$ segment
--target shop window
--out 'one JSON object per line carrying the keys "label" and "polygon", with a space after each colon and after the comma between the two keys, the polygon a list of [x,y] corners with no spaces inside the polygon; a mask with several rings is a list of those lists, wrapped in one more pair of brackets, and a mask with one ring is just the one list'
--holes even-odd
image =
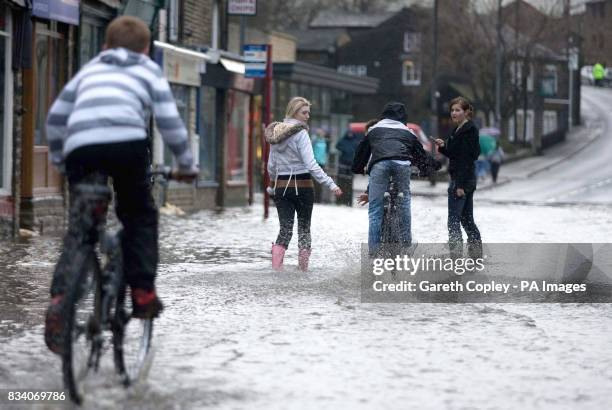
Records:
{"label": "shop window", "polygon": [[229,120],[227,124],[227,166],[228,180],[232,182],[246,182],[247,176],[247,145],[249,129],[249,95],[233,90],[228,91],[227,110]]}
{"label": "shop window", "polygon": [[199,181],[212,182],[216,181],[216,104],[216,89],[212,87],[202,87],[200,94],[200,122],[199,127],[200,145],[199,143],[200,172]]}
{"label": "shop window", "polygon": [[101,20],[85,17],[83,17],[79,28],[80,32],[79,64],[80,68],[83,66],[93,58],[102,50],[102,46],[104,42],[104,22]]}
{"label": "shop window", "polygon": [[[187,86],[175,84],[171,84],[171,89],[175,100],[179,115],[183,121],[185,126],[189,131],[190,117],[189,115],[190,111],[190,105],[191,101],[190,94],[191,88]],[[164,143],[164,165],[174,167],[175,165],[175,160],[172,153],[168,147]]]}
{"label": "shop window", "polygon": [[331,91],[328,89],[322,89],[321,96],[321,111],[326,114],[330,112],[331,108]]}
{"label": "shop window", "polygon": [[33,187],[37,189],[42,189],[46,193],[48,188],[53,192],[58,191],[60,184],[60,178],[56,171],[51,168],[48,157],[48,149],[45,128],[46,115],[51,105],[58,95],[67,80],[67,45],[66,38],[67,26],[53,21],[49,22],[35,22],[34,69],[35,73],[34,96],[34,119],[34,149],[33,170],[34,174]]}
{"label": "shop window", "polygon": [[2,103],[0,106],[0,190],[7,189],[10,187],[10,165],[7,160],[10,150],[10,130],[8,125],[10,121],[11,109],[11,98],[9,90],[10,82],[10,30],[6,26],[5,11],[4,6],[0,6],[0,55],[2,58],[0,61],[0,100]]}

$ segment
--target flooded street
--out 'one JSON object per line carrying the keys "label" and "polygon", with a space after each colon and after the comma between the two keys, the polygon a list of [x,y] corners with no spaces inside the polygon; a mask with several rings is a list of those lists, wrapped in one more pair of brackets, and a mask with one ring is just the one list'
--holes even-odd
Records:
{"label": "flooded street", "polygon": [[[361,304],[359,247],[367,237],[367,209],[316,205],[313,217],[313,254],[310,273],[297,272],[296,234],[285,258],[286,272],[273,272],[270,267],[270,242],[275,239],[278,223],[274,207],[269,220],[262,223],[260,206],[230,209],[219,215],[207,211],[184,217],[162,216],[161,253],[158,288],[167,310],[156,323],[154,339],[155,356],[147,379],[127,391],[118,385],[109,355],[91,384],[85,408],[199,409],[204,408],[233,409],[345,409],[404,408],[435,409],[600,409],[608,407],[612,388],[612,308],[611,304]],[[58,390],[62,388],[60,362],[44,345],[42,324],[51,273],[59,246],[58,238],[40,237],[16,244],[4,243],[0,256],[0,387],[34,390]],[[607,206],[555,207],[477,204],[477,220],[485,242],[606,242],[612,227],[612,214]],[[413,198],[413,234],[419,242],[445,242],[446,199]],[[34,408],[62,408],[70,406],[38,405]]]}

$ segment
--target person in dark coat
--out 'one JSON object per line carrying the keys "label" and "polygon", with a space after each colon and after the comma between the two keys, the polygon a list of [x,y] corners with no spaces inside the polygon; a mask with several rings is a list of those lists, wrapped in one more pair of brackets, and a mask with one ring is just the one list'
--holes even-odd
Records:
{"label": "person in dark coat", "polygon": [[390,102],[385,105],[380,120],[370,127],[366,135],[359,145],[352,167],[353,173],[362,173],[367,166],[369,176],[368,197],[370,205],[368,210],[369,224],[368,244],[370,256],[374,256],[378,253],[381,241],[384,193],[388,188],[391,176],[399,192],[403,193],[404,198],[400,206],[400,230],[401,240],[404,247],[410,246],[412,242],[411,231],[410,187],[411,165],[416,166],[425,173],[440,167],[430,154],[425,152],[417,137],[406,127],[407,115],[405,106],[398,102]]}
{"label": "person in dark coat", "polygon": [[338,185],[344,193],[345,195],[337,200],[337,203],[349,206],[352,206],[352,201],[353,191],[352,187],[353,183],[353,174],[351,170],[353,159],[355,155],[355,151],[359,143],[359,139],[354,132],[348,130],[342,138],[336,143],[336,148],[339,152],[338,171],[337,179]]}
{"label": "person in dark coat", "polygon": [[449,166],[448,170],[451,178],[448,190],[448,221],[449,245],[452,257],[462,257],[463,242],[461,225],[466,232],[468,240],[468,253],[471,258],[482,258],[482,244],[480,232],[474,220],[473,209],[473,197],[476,187],[475,162],[480,154],[479,137],[478,127],[472,122],[473,106],[464,97],[457,97],[450,102],[451,118],[456,126],[447,140],[439,139],[434,140],[440,152],[449,158]]}

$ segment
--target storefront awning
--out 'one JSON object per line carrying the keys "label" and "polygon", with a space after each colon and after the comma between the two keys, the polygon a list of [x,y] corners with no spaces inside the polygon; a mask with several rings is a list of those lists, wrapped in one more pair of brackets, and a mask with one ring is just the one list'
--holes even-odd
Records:
{"label": "storefront awning", "polygon": [[25,9],[26,5],[25,0],[9,0],[9,2],[11,2],[21,7],[24,7]]}
{"label": "storefront awning", "polygon": [[206,62],[214,62],[213,58],[205,53],[175,46],[171,44],[158,41],[154,41],[155,51],[155,59],[162,67],[165,75],[170,82],[199,87],[201,83],[201,74],[206,72]]}
{"label": "storefront awning", "polygon": [[37,17],[66,23],[79,26],[79,0],[33,0],[32,5],[32,14]]}
{"label": "storefront awning", "polygon": [[220,60],[221,63],[227,71],[228,71],[239,74],[245,74],[246,69],[245,68],[245,63],[238,61],[232,60],[225,58],[221,57]]}
{"label": "storefront awning", "polygon": [[120,0],[97,0],[103,3],[112,8],[113,8],[117,9],[121,7],[121,3]]}
{"label": "storefront awning", "polygon": [[215,61],[213,61],[213,57],[208,55],[208,54],[188,49],[180,47],[175,46],[171,44],[159,41],[154,41],[154,47],[158,48],[171,51],[182,55],[189,56],[196,58],[201,59],[206,62],[215,63]]}

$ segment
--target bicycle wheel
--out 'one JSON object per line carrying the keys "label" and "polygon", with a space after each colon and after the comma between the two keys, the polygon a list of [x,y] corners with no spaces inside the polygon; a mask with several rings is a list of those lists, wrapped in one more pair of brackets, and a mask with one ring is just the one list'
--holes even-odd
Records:
{"label": "bicycle wheel", "polygon": [[62,366],[64,383],[72,400],[78,404],[82,404],[84,380],[92,368],[97,365],[96,357],[98,352],[93,340],[97,340],[100,333],[100,299],[101,289],[99,281],[99,266],[93,248],[89,246],[78,249],[74,254],[71,266],[70,276],[73,280],[66,296],[66,302],[64,306],[64,314],[65,322],[63,339],[64,347],[62,357]]}
{"label": "bicycle wheel", "polygon": [[150,364],[150,359],[153,325],[153,319],[144,320],[132,318],[126,307],[126,301],[127,291],[125,283],[123,281],[119,288],[115,309],[113,332],[113,339],[115,367],[123,384],[127,387],[134,382],[145,376]]}

